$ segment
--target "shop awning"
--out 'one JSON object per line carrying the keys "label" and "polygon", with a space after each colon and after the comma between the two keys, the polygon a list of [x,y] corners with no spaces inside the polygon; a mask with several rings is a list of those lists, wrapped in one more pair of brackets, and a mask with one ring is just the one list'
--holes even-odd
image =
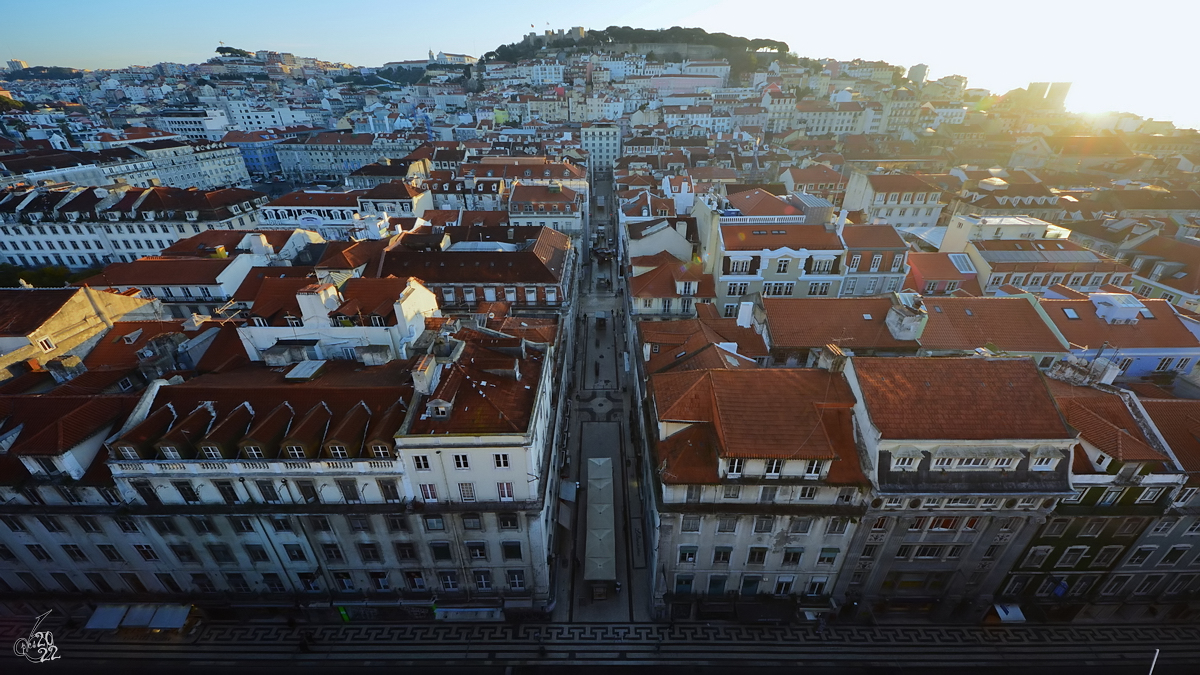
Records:
{"label": "shop awning", "polygon": [[157,609],[157,605],[132,605],[126,613],[124,618],[121,622],[121,627],[148,627]]}
{"label": "shop awning", "polygon": [[191,605],[164,605],[158,607],[149,623],[149,628],[156,629],[175,629],[182,628],[185,624],[190,613],[191,609]]}
{"label": "shop awning", "polygon": [[118,628],[128,609],[127,605],[100,605],[92,614],[84,628],[87,630],[114,630]]}
{"label": "shop awning", "polygon": [[1012,604],[996,603],[994,607],[1002,623],[1014,623],[1025,622],[1025,618],[1022,611],[1017,604]]}

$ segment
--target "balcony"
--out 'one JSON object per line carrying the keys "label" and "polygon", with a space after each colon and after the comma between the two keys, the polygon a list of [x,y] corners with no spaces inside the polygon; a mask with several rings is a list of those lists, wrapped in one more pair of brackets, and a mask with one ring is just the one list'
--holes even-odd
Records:
{"label": "balcony", "polygon": [[398,463],[393,459],[381,458],[365,459],[325,460],[285,459],[271,460],[194,460],[182,462],[153,460],[131,461],[117,460],[109,464],[115,474],[156,474],[160,475],[195,474],[195,468],[209,474],[221,472],[233,474],[267,472],[285,474],[297,472],[306,473],[346,472],[361,473],[385,472],[390,474],[401,473]]}

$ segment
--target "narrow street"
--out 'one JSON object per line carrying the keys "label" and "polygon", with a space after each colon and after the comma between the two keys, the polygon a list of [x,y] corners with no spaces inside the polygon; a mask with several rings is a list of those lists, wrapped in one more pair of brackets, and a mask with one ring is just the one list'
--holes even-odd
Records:
{"label": "narrow street", "polygon": [[[640,505],[642,497],[633,468],[637,465],[628,424],[630,407],[631,371],[619,261],[601,261],[590,255],[593,236],[605,247],[608,239],[615,237],[610,211],[596,207],[596,196],[603,195],[611,206],[611,181],[595,181],[589,232],[585,235],[576,313],[578,323],[571,381],[577,385],[567,396],[572,408],[567,449],[570,459],[569,482],[578,482],[572,535],[559,542],[573,549],[560,551],[561,560],[570,561],[570,574],[560,574],[554,620],[582,622],[649,622],[649,577],[645,561],[645,535]],[[591,585],[583,580],[586,550],[587,460],[595,458],[609,458],[614,469],[614,491],[616,575],[620,591],[601,600],[593,600]]]}

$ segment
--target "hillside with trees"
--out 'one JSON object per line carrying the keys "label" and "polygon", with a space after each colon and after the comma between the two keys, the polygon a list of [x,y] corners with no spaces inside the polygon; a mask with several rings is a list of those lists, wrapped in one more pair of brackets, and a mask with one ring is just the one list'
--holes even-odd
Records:
{"label": "hillside with trees", "polygon": [[83,78],[83,71],[71,68],[58,67],[35,66],[9,72],[5,77],[6,80],[58,80],[79,79]]}

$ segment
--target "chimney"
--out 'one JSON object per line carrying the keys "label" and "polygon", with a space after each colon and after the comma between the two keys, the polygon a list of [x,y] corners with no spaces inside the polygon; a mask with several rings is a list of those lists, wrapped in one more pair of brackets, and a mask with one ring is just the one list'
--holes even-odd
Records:
{"label": "chimney", "polygon": [[265,235],[258,233],[251,233],[246,236],[244,247],[249,249],[252,254],[265,255],[269,255],[274,253],[273,249],[268,243]]}
{"label": "chimney", "polygon": [[440,376],[440,368],[434,355],[430,354],[425,354],[418,359],[412,370],[412,376],[415,390],[420,394],[431,395],[437,388]]}
{"label": "chimney", "polygon": [[301,313],[302,322],[306,326],[329,326],[329,313],[342,304],[342,299],[336,288],[330,284],[311,284],[300,289],[297,293],[296,297]]}
{"label": "chimney", "polygon": [[687,227],[685,222],[681,221],[676,221],[675,228],[679,235],[685,238],[687,237]]}
{"label": "chimney", "polygon": [[753,315],[754,303],[749,301],[743,301],[739,303],[736,321],[738,327],[748,328],[753,326]]}
{"label": "chimney", "polygon": [[923,306],[920,297],[915,294],[905,294],[893,293],[892,306],[888,311],[884,322],[895,340],[913,341],[920,338],[928,319],[927,311]]}
{"label": "chimney", "polygon": [[183,329],[186,331],[198,331],[202,324],[210,320],[212,316],[193,313],[183,323]]}
{"label": "chimney", "polygon": [[827,344],[820,352],[817,363],[817,367],[835,373],[840,373],[844,371],[847,358],[844,352],[835,344]]}

